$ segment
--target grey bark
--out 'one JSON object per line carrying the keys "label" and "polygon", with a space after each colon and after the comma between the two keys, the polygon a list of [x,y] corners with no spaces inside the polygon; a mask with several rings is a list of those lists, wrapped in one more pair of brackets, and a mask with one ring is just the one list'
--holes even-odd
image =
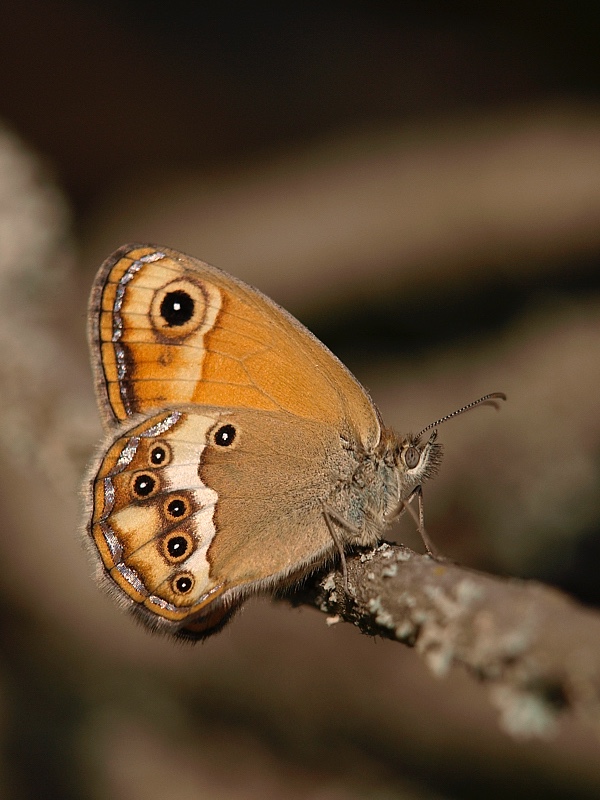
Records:
{"label": "grey bark", "polygon": [[437,676],[445,676],[453,665],[460,665],[489,687],[490,699],[500,712],[500,724],[510,735],[525,737],[550,737],[557,731],[561,718],[569,714],[589,722],[600,735],[600,614],[584,607],[557,590],[535,582],[491,576],[444,560],[436,560],[396,544],[382,543],[374,550],[347,556],[348,580],[346,587],[341,570],[335,569],[310,581],[292,598],[295,604],[309,604],[330,616],[329,623],[344,621],[354,624],[365,634],[383,636],[413,647]]}

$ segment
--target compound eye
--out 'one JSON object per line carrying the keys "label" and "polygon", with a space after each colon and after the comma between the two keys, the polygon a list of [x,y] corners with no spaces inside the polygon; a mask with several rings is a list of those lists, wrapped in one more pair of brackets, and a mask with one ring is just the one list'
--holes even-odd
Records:
{"label": "compound eye", "polygon": [[419,464],[420,458],[420,454],[416,447],[411,446],[406,449],[403,455],[404,461],[408,469],[413,469]]}

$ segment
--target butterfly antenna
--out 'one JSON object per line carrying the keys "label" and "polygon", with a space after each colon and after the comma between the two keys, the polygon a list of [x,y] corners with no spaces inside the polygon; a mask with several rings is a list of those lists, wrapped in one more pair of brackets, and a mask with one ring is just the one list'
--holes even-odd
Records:
{"label": "butterfly antenna", "polygon": [[506,401],[507,398],[505,394],[500,392],[488,394],[478,399],[447,415],[428,425],[418,434],[416,438],[419,439],[424,433],[433,428],[436,428],[443,423],[476,407],[483,405],[491,405],[496,408],[498,408],[498,404],[494,400],[501,400]]}

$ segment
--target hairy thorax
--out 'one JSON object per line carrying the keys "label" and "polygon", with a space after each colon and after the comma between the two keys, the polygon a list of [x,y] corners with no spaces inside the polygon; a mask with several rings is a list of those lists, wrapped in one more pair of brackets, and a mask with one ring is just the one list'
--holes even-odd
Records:
{"label": "hairy thorax", "polygon": [[346,529],[341,531],[342,538],[349,543],[364,545],[373,545],[380,539],[384,530],[405,508],[406,504],[422,482],[434,474],[441,459],[441,445],[435,443],[435,434],[423,444],[413,435],[402,436],[389,429],[384,429],[379,444],[369,453],[358,446],[346,446],[348,458],[344,474],[339,477],[331,500],[333,508],[347,524]]}

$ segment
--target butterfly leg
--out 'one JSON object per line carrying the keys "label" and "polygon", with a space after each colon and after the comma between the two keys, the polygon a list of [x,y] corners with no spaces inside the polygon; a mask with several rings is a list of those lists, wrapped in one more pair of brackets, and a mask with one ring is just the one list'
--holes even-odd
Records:
{"label": "butterfly leg", "polygon": [[[419,533],[427,551],[430,556],[435,559],[440,559],[441,555],[437,548],[436,548],[428,534],[424,524],[424,512],[422,487],[419,485],[412,494],[417,495],[418,505],[418,517],[417,524]],[[415,511],[409,506],[409,514]]]}
{"label": "butterfly leg", "polygon": [[338,523],[352,532],[357,534],[357,530],[332,508],[324,503],[322,504],[323,515],[330,534],[335,545],[340,555],[341,565],[345,591],[348,592],[348,578],[347,565],[344,548],[341,540],[334,526],[334,521]]}
{"label": "butterfly leg", "polygon": [[[422,488],[419,484],[414,490],[408,500],[400,501],[398,508],[391,514],[387,515],[387,518],[390,522],[398,516],[405,510],[409,513],[415,522],[418,531],[428,554],[436,560],[440,560],[442,557],[429,536],[424,525],[424,514]],[[411,504],[412,499],[417,496],[418,506],[418,514],[414,509]]]}

